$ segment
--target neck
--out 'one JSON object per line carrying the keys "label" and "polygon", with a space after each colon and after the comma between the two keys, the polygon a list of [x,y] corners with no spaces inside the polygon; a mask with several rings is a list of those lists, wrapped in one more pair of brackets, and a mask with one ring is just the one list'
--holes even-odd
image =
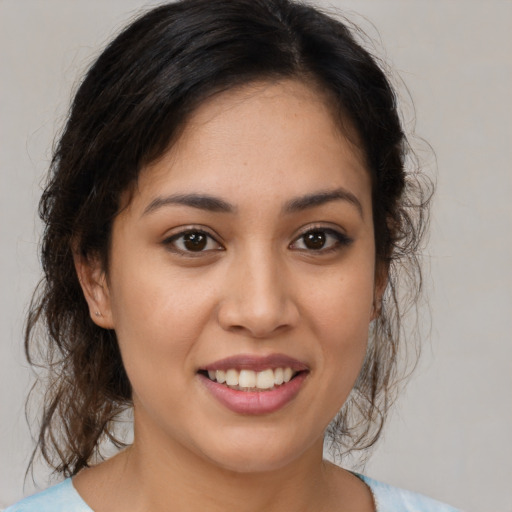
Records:
{"label": "neck", "polygon": [[171,504],[173,510],[223,512],[232,507],[238,512],[274,512],[291,509],[295,512],[360,511],[375,511],[370,491],[360,480],[349,473],[323,460],[323,438],[317,439],[298,456],[291,460],[281,462],[278,466],[270,461],[268,466],[259,471],[245,472],[226,468],[201,453],[197,453],[159,429],[148,428],[135,422],[135,439],[132,446],[105,462],[82,472],[74,480],[74,485],[89,506],[97,512],[139,511],[168,512]]}
{"label": "neck", "polygon": [[131,504],[140,500],[140,509],[156,511],[169,511],[169,502],[177,510],[208,510],[212,512],[224,512],[233,508],[240,512],[273,511],[292,510],[297,512],[311,510],[321,511],[321,502],[326,494],[328,466],[322,460],[323,439],[319,439],[299,458],[277,469],[252,473],[238,472],[223,468],[175,443],[163,449],[155,443],[136,437],[135,443],[123,453],[125,482],[131,481],[135,484],[130,487],[138,493],[131,498]]}

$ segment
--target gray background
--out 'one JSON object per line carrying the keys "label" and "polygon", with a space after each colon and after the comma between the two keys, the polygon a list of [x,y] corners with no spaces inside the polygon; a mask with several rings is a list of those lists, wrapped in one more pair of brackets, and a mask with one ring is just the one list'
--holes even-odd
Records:
{"label": "gray background", "polygon": [[[417,111],[417,133],[428,140],[436,151],[438,190],[434,206],[431,241],[426,253],[431,270],[426,279],[433,324],[425,343],[422,361],[397,407],[384,436],[365,471],[370,476],[432,496],[472,512],[512,512],[512,267],[512,173],[510,168],[512,159],[512,2],[495,0],[349,0],[333,2],[375,38],[381,38],[384,49],[379,51],[400,74],[411,92]],[[70,95],[82,71],[112,34],[143,6],[152,5],[141,0],[0,0],[0,141],[0,242],[0,509],[33,489],[30,477],[23,492],[24,473],[32,443],[24,417],[23,402],[32,378],[23,357],[21,331],[30,293],[39,276],[37,249],[40,226],[34,215],[54,136],[62,126]],[[406,119],[410,118],[412,108],[406,105]],[[44,485],[46,472],[38,473]],[[426,153],[429,166],[433,159]]]}

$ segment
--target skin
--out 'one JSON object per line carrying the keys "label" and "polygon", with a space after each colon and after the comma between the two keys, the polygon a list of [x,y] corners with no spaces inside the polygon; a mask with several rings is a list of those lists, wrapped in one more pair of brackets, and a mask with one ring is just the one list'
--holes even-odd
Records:
{"label": "skin", "polygon": [[[80,473],[73,481],[79,493],[95,511],[167,511],[171,502],[175,510],[225,511],[230,504],[238,511],[276,510],[315,511],[374,511],[370,490],[355,476],[322,460],[323,431],[347,399],[364,360],[369,324],[375,316],[381,288],[377,286],[370,178],[359,150],[340,132],[321,93],[291,79],[275,83],[261,83],[222,93],[201,106],[189,120],[179,140],[156,162],[142,171],[137,187],[114,222],[108,274],[95,259],[76,259],[76,267],[95,323],[116,331],[123,359],[134,392],[134,445],[106,462]],[[226,357],[241,354],[265,355],[283,353],[308,365],[308,375],[296,397],[276,412],[256,416],[237,414],[219,403],[205,388],[197,373],[199,368]],[[212,196],[230,204],[233,211],[217,211],[169,202],[168,196],[195,194]],[[335,191],[342,196],[288,212],[285,205],[307,195]],[[202,251],[189,251],[180,233],[193,228],[207,234],[207,244]],[[326,238],[322,249],[308,247],[304,234],[314,229]]]}

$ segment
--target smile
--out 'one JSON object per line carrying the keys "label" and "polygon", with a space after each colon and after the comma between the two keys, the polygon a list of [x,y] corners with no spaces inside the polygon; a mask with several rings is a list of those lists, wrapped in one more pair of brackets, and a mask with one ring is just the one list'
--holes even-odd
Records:
{"label": "smile", "polygon": [[208,371],[208,375],[209,379],[220,384],[224,384],[232,389],[244,391],[269,390],[281,385],[290,381],[296,373],[293,369],[289,367],[279,368],[274,369],[270,368],[257,372],[247,369],[243,369],[239,371],[237,369],[219,370],[212,370]]}
{"label": "smile", "polygon": [[309,369],[307,365],[293,358],[284,355],[276,354],[264,357],[245,355],[234,356],[218,361],[200,369],[197,374],[201,382],[217,402],[234,412],[240,414],[254,415],[274,413],[293,400],[299,393],[309,373]]}

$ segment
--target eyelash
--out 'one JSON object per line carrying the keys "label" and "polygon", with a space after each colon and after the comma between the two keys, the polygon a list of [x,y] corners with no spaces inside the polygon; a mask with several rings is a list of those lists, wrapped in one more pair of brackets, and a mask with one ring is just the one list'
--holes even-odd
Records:
{"label": "eyelash", "polygon": [[310,227],[305,231],[288,246],[291,247],[300,240],[304,241],[304,238],[309,234],[317,233],[325,235],[327,241],[330,236],[334,239],[334,243],[330,247],[317,249],[305,248],[298,249],[298,250],[317,255],[326,255],[340,250],[341,248],[349,246],[353,240],[346,235],[334,229],[320,226],[316,227]]}
{"label": "eyelash", "polygon": [[[221,251],[225,250],[222,246],[211,234],[204,230],[199,228],[190,228],[173,235],[165,239],[163,243],[169,250],[181,256],[188,257],[199,257],[207,253]],[[293,241],[288,247],[293,249],[296,244],[301,240],[304,242],[304,238],[309,234],[324,234],[326,242],[331,237],[335,241],[327,248],[322,247],[318,249],[306,248],[296,248],[296,250],[316,255],[324,255],[338,251],[343,247],[350,245],[353,240],[346,235],[334,229],[319,226],[309,228]],[[206,248],[212,240],[218,247],[214,249],[201,248],[201,250],[195,251],[177,247],[176,243],[188,235],[197,235],[206,237]]]}
{"label": "eyelash", "polygon": [[[165,239],[163,243],[169,250],[181,256],[190,257],[198,257],[206,253],[210,253],[213,251],[220,251],[224,249],[211,234],[200,228],[190,228],[173,235]],[[200,235],[206,237],[206,248],[212,241],[219,246],[218,248],[195,251],[175,247],[177,242],[188,235]]]}

